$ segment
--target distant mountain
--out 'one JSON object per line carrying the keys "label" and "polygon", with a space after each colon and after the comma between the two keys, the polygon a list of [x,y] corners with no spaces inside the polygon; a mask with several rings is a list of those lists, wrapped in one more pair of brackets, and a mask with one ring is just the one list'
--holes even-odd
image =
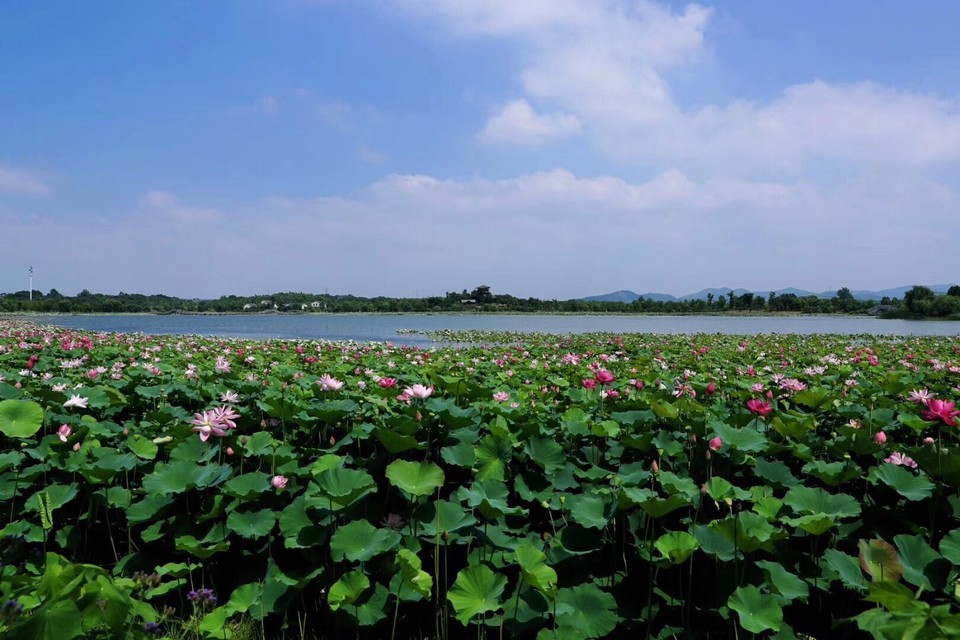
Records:
{"label": "distant mountain", "polygon": [[[657,301],[669,301],[706,300],[709,294],[713,295],[714,300],[726,296],[731,292],[731,288],[706,288],[697,292],[677,297],[669,294],[659,293],[648,293],[638,294],[629,290],[622,290],[606,294],[581,298],[585,301],[620,302],[630,303],[640,298]],[[905,293],[915,285],[908,285],[899,287],[875,291],[871,290],[850,290],[855,299],[860,301],[873,300],[878,301],[885,297],[902,299]],[[818,293],[792,287],[788,287],[774,291],[777,296],[788,294],[792,294],[798,297],[815,296],[822,299],[831,299],[836,296],[837,290],[822,291]],[[945,294],[952,285],[948,284],[925,285],[937,294]],[[742,288],[732,289],[734,296],[738,297],[751,291]],[[769,291],[753,291],[755,296],[769,297]]]}
{"label": "distant mountain", "polygon": [[617,302],[632,303],[640,297],[637,293],[627,290],[620,290],[613,292],[600,295],[596,295],[582,298],[583,301],[596,302]]}
{"label": "distant mountain", "polygon": [[655,293],[648,293],[638,294],[629,290],[620,290],[610,293],[586,297],[580,300],[586,301],[609,302],[618,302],[631,303],[642,297],[644,300],[665,301],[677,301],[676,297],[669,294]]}
{"label": "distant mountain", "polygon": [[[724,296],[726,296],[731,292],[731,288],[707,288],[692,294],[688,294],[680,297],[679,300],[706,300],[709,294],[712,294],[714,299]],[[735,296],[740,296],[749,291],[745,289],[734,289],[733,292]]]}

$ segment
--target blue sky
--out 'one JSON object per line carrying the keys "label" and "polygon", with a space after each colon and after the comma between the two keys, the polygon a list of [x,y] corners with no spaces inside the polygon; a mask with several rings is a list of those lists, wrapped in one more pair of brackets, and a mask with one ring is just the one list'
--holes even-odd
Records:
{"label": "blue sky", "polygon": [[370,295],[432,295],[488,283],[494,291],[547,298],[578,297],[622,288],[683,294],[707,287],[837,289],[958,281],[960,224],[960,39],[960,3],[949,1],[808,3],[735,0],[716,4],[622,0],[315,0],[252,0],[242,3],[188,1],[9,3],[0,4],[0,219],[6,242],[0,257],[0,292],[24,289],[30,264],[40,290],[162,293],[199,297],[292,290]]}

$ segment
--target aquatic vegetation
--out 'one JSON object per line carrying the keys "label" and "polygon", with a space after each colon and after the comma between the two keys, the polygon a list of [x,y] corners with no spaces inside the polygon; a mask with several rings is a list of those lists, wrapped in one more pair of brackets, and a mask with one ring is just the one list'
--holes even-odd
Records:
{"label": "aquatic vegetation", "polygon": [[0,625],[4,637],[240,637],[359,637],[667,638],[761,634],[780,637],[939,637],[960,635],[960,438],[955,401],[960,392],[960,341],[955,339],[811,336],[443,334],[454,346],[420,349],[398,345],[88,333],[7,321],[0,324],[0,485],[5,521],[0,536]]}

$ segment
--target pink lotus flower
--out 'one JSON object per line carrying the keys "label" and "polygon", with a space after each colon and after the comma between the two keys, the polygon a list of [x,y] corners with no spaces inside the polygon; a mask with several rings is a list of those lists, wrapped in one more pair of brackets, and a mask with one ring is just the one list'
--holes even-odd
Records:
{"label": "pink lotus flower", "polygon": [[769,415],[773,410],[772,406],[768,403],[756,398],[754,398],[747,401],[746,406],[748,410],[762,417]]}
{"label": "pink lotus flower", "polygon": [[405,389],[404,393],[408,395],[409,397],[417,399],[427,399],[433,392],[434,388],[432,385],[428,387],[421,384],[415,384]]}
{"label": "pink lotus flower", "polygon": [[384,388],[391,388],[397,385],[397,378],[387,377],[383,377],[378,380],[379,387]]}
{"label": "pink lotus flower", "polygon": [[315,383],[320,386],[321,391],[327,392],[330,391],[338,391],[343,387],[344,383],[332,377],[328,374],[323,374],[317,382]]}
{"label": "pink lotus flower", "polygon": [[919,390],[910,390],[908,397],[908,401],[918,404],[927,404],[928,401],[933,398],[935,394],[931,393],[926,389],[921,389]]}
{"label": "pink lotus flower", "polygon": [[918,466],[914,460],[908,456],[898,452],[894,452],[884,460],[884,462],[916,469]]}
{"label": "pink lotus flower", "polygon": [[234,420],[240,417],[232,407],[220,406],[222,407],[215,407],[211,412],[213,415],[213,421],[223,428],[231,429],[235,429],[236,427]]}
{"label": "pink lotus flower", "polygon": [[281,490],[285,488],[288,482],[288,478],[282,475],[276,475],[271,478],[271,484],[275,489]]}
{"label": "pink lotus flower", "polygon": [[496,402],[501,403],[506,402],[509,398],[509,393],[504,391],[500,391],[493,394],[493,398]]}
{"label": "pink lotus flower", "polygon": [[927,402],[927,408],[921,412],[924,419],[932,422],[940,421],[949,426],[957,426],[955,418],[960,414],[960,410],[955,410],[955,403],[949,401],[932,399]]}
{"label": "pink lotus flower", "polygon": [[190,424],[194,425],[191,430],[198,433],[202,442],[206,442],[212,435],[218,437],[223,437],[227,435],[227,427],[224,426],[217,420],[214,411],[206,411],[202,413],[196,413]]}
{"label": "pink lotus flower", "polygon": [[597,384],[596,380],[591,378],[587,378],[582,380],[582,384],[583,388],[591,390],[596,388]]}
{"label": "pink lotus flower", "polygon": [[60,440],[66,444],[67,440],[72,433],[72,429],[68,424],[63,424],[57,429],[57,434]]}
{"label": "pink lotus flower", "polygon": [[715,393],[716,389],[716,386],[714,382],[710,382],[706,387],[705,389],[705,393],[707,396],[711,396]]}
{"label": "pink lotus flower", "polygon": [[239,400],[238,393],[228,390],[226,392],[222,393],[220,397],[220,401],[226,403],[237,403]]}
{"label": "pink lotus flower", "polygon": [[806,389],[806,385],[800,381],[796,379],[791,378],[789,379],[784,379],[780,384],[780,389],[790,392],[797,392],[802,391]]}
{"label": "pink lotus flower", "polygon": [[886,434],[882,430],[877,432],[874,436],[874,440],[876,444],[881,445],[881,446],[885,444],[887,440]]}
{"label": "pink lotus flower", "polygon": [[715,451],[719,451],[722,446],[722,441],[720,437],[714,437],[709,441],[708,445],[711,450]]}
{"label": "pink lotus flower", "polygon": [[612,383],[615,379],[614,375],[610,371],[603,369],[599,369],[601,370],[596,371],[595,376],[596,381],[602,385],[606,385]]}
{"label": "pink lotus flower", "polygon": [[933,445],[936,443],[935,442],[934,438],[928,436],[923,439],[923,444],[928,445]]}
{"label": "pink lotus flower", "polygon": [[66,408],[76,407],[83,408],[88,408],[88,403],[89,399],[78,395],[72,395],[69,399],[64,402],[63,405]]}

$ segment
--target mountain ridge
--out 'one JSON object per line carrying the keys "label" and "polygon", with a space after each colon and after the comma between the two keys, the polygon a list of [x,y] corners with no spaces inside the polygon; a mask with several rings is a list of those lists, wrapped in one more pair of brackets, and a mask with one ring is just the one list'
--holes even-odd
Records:
{"label": "mountain ridge", "polygon": [[[711,293],[714,299],[728,295],[732,291],[734,295],[739,297],[746,293],[752,293],[758,296],[768,297],[771,292],[767,290],[751,291],[743,288],[731,289],[727,287],[706,288],[696,292],[679,296],[665,293],[636,293],[632,290],[622,289],[610,293],[587,296],[578,299],[583,301],[602,302],[619,302],[630,303],[639,299],[659,301],[677,301],[706,300]],[[879,301],[885,297],[892,299],[901,298],[916,284],[878,290],[854,289],[850,291],[854,299],[862,301],[874,300]],[[823,299],[830,299],[836,296],[837,291],[814,292],[792,287],[787,287],[773,291],[778,296],[792,294],[801,297],[813,296]],[[935,285],[918,285],[926,286],[936,293],[945,294],[952,284],[937,284]]]}

